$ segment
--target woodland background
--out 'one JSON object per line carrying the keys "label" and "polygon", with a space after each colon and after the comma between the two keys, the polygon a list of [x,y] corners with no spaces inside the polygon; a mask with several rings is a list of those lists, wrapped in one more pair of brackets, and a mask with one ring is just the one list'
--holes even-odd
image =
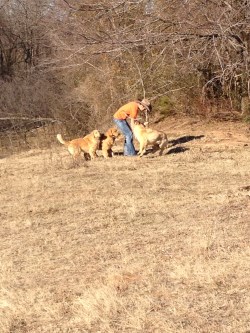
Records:
{"label": "woodland background", "polygon": [[146,97],[151,99],[154,108],[163,116],[181,113],[195,114],[226,119],[237,118],[249,120],[249,109],[250,83],[249,78],[250,54],[250,0],[164,0],[136,0],[132,1],[112,0],[86,1],[64,0],[0,0],[0,133],[12,131],[24,134],[31,129],[47,124],[58,123],[63,124],[69,134],[85,133],[94,127],[104,127],[111,123],[112,115],[121,104],[133,99]]}
{"label": "woodland background", "polygon": [[[194,0],[148,1],[94,0],[0,0],[0,239],[0,333],[7,333],[245,333],[250,333],[250,262],[249,229],[250,193],[249,172],[250,158],[249,97],[250,1]],[[142,158],[123,157],[123,139],[116,141],[113,158],[84,161],[75,166],[68,152],[55,138],[59,130],[66,139],[83,134],[94,128],[105,130],[112,124],[112,115],[122,103],[144,96],[152,100],[154,113],[150,119],[152,126],[167,133],[169,141],[167,152],[162,156],[150,152]]]}

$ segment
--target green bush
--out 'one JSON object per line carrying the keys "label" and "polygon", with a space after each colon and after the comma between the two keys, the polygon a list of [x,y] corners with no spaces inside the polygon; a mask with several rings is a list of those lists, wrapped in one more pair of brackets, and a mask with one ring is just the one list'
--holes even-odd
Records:
{"label": "green bush", "polygon": [[163,96],[159,98],[158,98],[154,105],[154,109],[159,112],[162,116],[166,116],[166,117],[174,113],[175,111],[175,104],[171,99],[171,97],[167,96]]}

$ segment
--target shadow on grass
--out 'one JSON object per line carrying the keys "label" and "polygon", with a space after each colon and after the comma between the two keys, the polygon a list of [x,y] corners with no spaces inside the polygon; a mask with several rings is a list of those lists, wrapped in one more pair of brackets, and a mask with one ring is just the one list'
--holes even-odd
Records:
{"label": "shadow on grass", "polygon": [[113,152],[113,156],[124,156],[124,155],[123,151],[115,151],[117,152]]}
{"label": "shadow on grass", "polygon": [[[169,141],[170,147],[167,153],[163,153],[163,157],[165,155],[182,153],[188,150],[190,149],[188,148],[179,146],[175,147],[174,146],[182,144],[195,140],[201,139],[206,136],[202,135],[196,136],[188,135],[186,136],[185,136],[172,140]],[[123,152],[113,152],[113,155],[116,156],[123,156]],[[152,154],[153,152],[151,148],[149,148],[144,155],[145,156],[149,154]],[[150,157],[156,157],[156,155],[154,154]],[[172,147],[174,147],[175,148],[170,148]],[[138,151],[135,152],[138,153]]]}
{"label": "shadow on grass", "polygon": [[151,149],[148,149],[144,155],[142,156],[147,156],[147,158],[154,158],[162,156],[167,156],[165,155],[173,154],[184,153],[184,152],[189,150],[189,148],[183,147],[178,146],[178,147],[171,148],[166,152],[165,152],[161,155],[159,155],[159,151],[157,151],[154,153],[153,154]]}
{"label": "shadow on grass", "polygon": [[183,147],[178,146],[178,147],[171,148],[166,154],[167,155],[171,154],[175,154],[182,153],[189,150],[189,148]]}
{"label": "shadow on grass", "polygon": [[188,135],[186,136],[185,136],[178,138],[174,140],[169,141],[169,143],[173,146],[180,144],[187,143],[187,142],[203,138],[204,137],[206,136],[202,135],[196,136]]}
{"label": "shadow on grass", "polygon": [[[189,148],[178,146],[179,147],[170,148],[168,151],[163,153],[162,156],[172,154],[184,153],[184,152],[189,150]],[[159,151],[153,152],[153,151],[150,147],[145,153],[143,156],[146,156],[151,158],[158,157],[159,155]],[[116,152],[115,151],[114,156],[124,156],[123,153],[124,152]],[[138,151],[135,152],[138,153]]]}
{"label": "shadow on grass", "polygon": [[4,153],[0,155],[0,160],[3,159],[10,157],[12,154],[13,153]]}

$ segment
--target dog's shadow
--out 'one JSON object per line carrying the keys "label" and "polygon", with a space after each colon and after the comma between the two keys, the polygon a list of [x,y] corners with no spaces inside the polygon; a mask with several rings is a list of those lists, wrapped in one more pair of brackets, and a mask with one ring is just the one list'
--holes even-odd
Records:
{"label": "dog's shadow", "polygon": [[179,146],[177,147],[171,148],[166,152],[165,152],[161,155],[160,156],[158,151],[153,151],[151,148],[147,149],[146,153],[143,155],[148,157],[146,158],[153,158],[157,157],[171,154],[175,154],[182,153],[189,150],[189,148]]}
{"label": "dog's shadow", "polygon": [[[170,148],[167,153],[162,154],[165,155],[182,153],[186,151],[191,150],[189,148],[180,146],[179,145],[195,140],[201,139],[206,136],[202,135],[195,136],[191,135],[187,135],[176,139],[172,140],[169,141],[169,148]],[[145,154],[143,155],[145,156],[153,158],[157,156],[154,153],[152,148],[148,148]],[[119,152],[121,151],[117,152],[113,152],[114,156],[122,156],[123,154],[123,152]],[[146,156],[150,154],[153,154],[150,156]],[[138,151],[135,152],[138,153]]]}
{"label": "dog's shadow", "polygon": [[186,135],[188,136],[185,136],[172,140],[169,141],[170,147],[174,147],[175,148],[171,148],[167,153],[168,154],[173,154],[182,153],[190,149],[185,147],[179,146],[177,146],[178,145],[182,144],[195,140],[200,139],[204,137],[204,135],[194,136],[190,135]]}
{"label": "dog's shadow", "polygon": [[182,153],[189,150],[189,148],[178,146],[174,148],[172,148],[169,150],[168,151],[166,154],[167,155],[171,154],[175,154]]}
{"label": "dog's shadow", "polygon": [[194,140],[201,139],[206,136],[202,135],[196,136],[188,135],[186,136],[184,136],[170,141],[168,142],[172,145],[170,146],[175,146],[181,144],[189,142]]}

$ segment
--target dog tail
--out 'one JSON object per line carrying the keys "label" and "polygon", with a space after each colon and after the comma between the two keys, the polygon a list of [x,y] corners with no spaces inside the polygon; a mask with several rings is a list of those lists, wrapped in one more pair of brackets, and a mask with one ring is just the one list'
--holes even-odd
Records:
{"label": "dog tail", "polygon": [[57,138],[58,141],[62,144],[67,146],[68,144],[68,142],[64,140],[63,139],[61,134],[57,134],[56,138]]}

